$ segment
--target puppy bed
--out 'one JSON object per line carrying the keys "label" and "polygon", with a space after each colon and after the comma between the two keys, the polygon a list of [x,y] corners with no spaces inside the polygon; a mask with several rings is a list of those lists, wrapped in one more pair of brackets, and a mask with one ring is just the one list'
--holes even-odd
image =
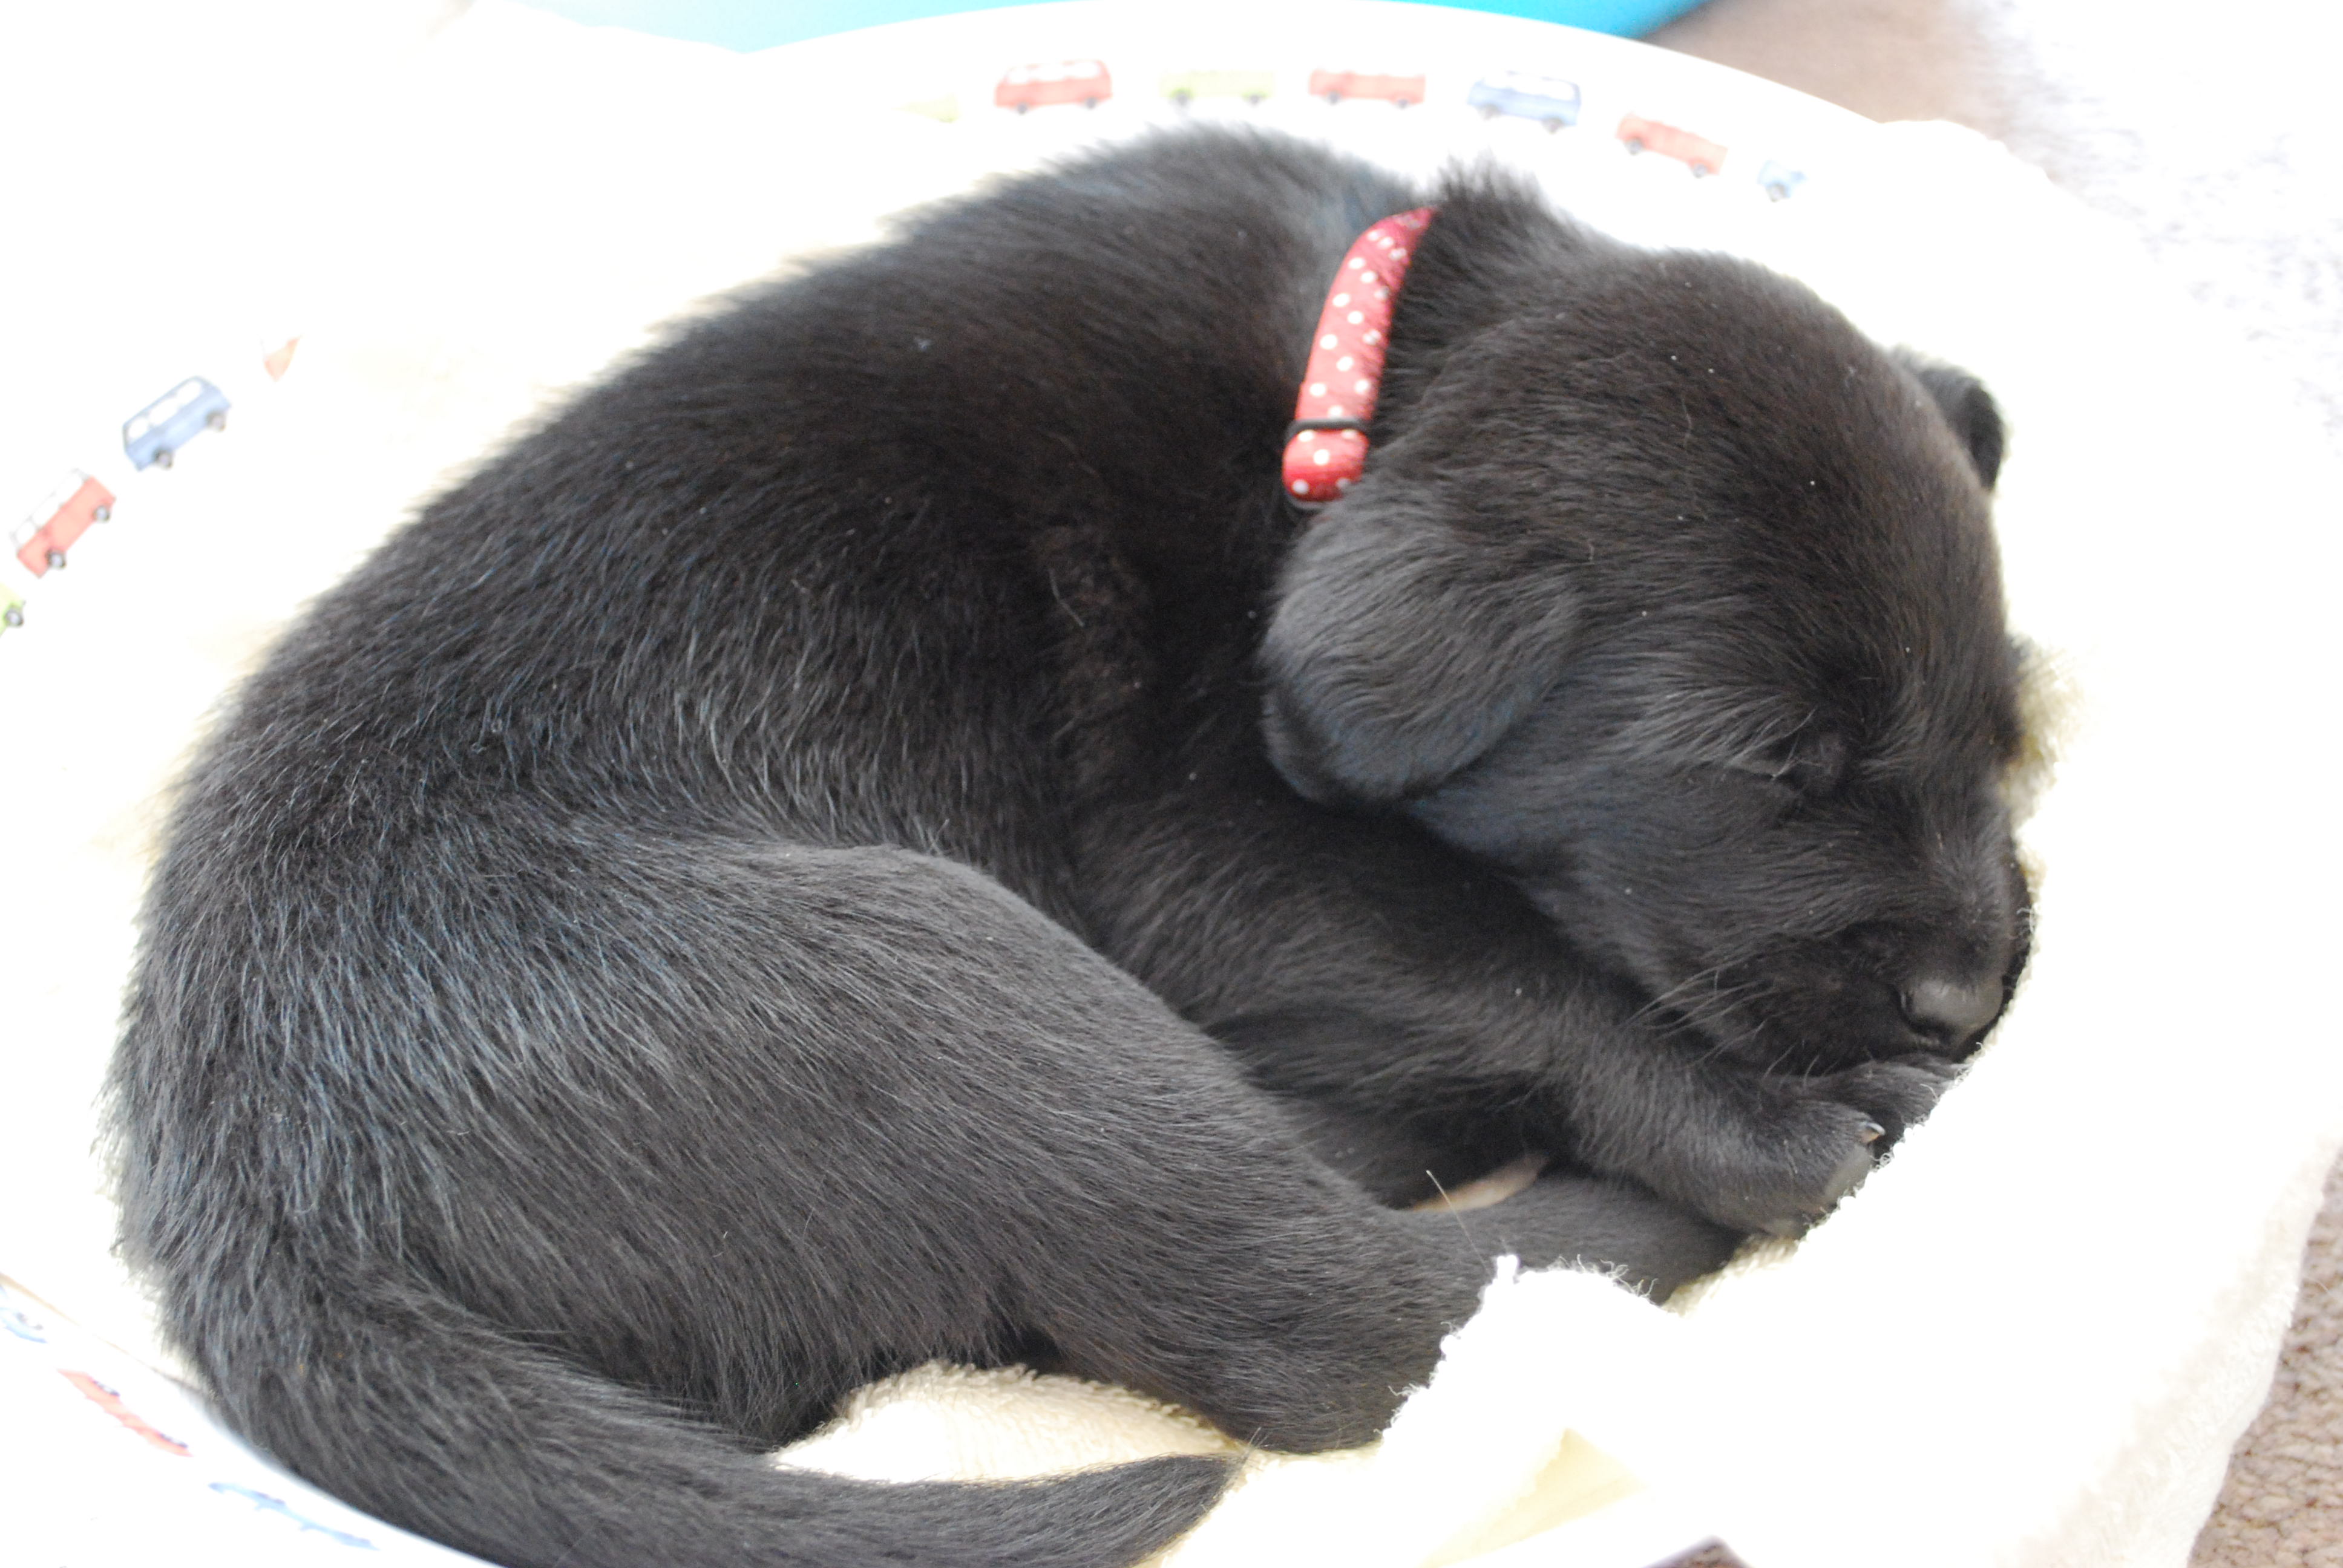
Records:
{"label": "puppy bed", "polygon": [[[20,269],[0,485],[31,508],[77,471],[116,497],[56,570],[0,565],[24,622],[0,638],[0,708],[9,729],[8,1074],[0,1351],[11,1451],[7,1538],[38,1562],[306,1561],[351,1551],[452,1557],[310,1492],[211,1424],[115,1265],[88,1104],[109,1047],[160,793],[217,697],[297,606],[501,430],[708,292],[870,233],[883,213],[1081,146],[1194,116],[1256,120],[1416,171],[1487,155],[1535,174],[1564,206],[1633,239],[1735,249],[1805,278],[1869,330],[1976,370],[2004,402],[2015,435],[1998,502],[2014,621],[2032,641],[2038,734],[2024,842],[2038,891],[2036,956],[2019,999],[1968,1076],[1851,1201],[1801,1243],[1758,1251],[1664,1312],[1591,1275],[1507,1272],[1378,1446],[1312,1459],[1262,1455],[1172,1563],[1649,1564],[1715,1535],[1753,1564],[2180,1563],[2268,1378],[2320,1178],[2343,1134],[2343,1059],[2314,986],[2335,937],[2324,691],[2337,488],[2310,437],[2107,232],[1994,147],[1942,126],[1881,126],[1697,61],[1529,22],[1398,5],[1049,6],[906,25],[749,56],[575,25],[487,1],[246,11],[230,24],[173,8],[65,8],[9,53],[52,63],[10,112],[83,131],[13,198],[49,240]],[[871,1389],[779,1462],[890,1478],[1028,1473],[1227,1441],[1175,1412],[1070,1381],[933,1367]],[[121,422],[198,376],[227,403],[225,429],[191,435],[169,469],[130,467]],[[1093,106],[1056,88],[1091,65],[1111,87]],[[118,113],[88,115],[94,59]]]}

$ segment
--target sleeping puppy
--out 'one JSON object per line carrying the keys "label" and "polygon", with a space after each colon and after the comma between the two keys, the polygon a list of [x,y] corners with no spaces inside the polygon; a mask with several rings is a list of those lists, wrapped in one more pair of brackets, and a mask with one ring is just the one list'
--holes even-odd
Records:
{"label": "sleeping puppy", "polygon": [[[1475,1302],[1497,1254],[1610,1268],[1657,1296],[1720,1262],[1745,1231],[1794,1231],[1827,1209],[1931,1102],[2000,1010],[2023,960],[2026,900],[1995,782],[2018,736],[1986,498],[2001,440],[1990,399],[1961,373],[1896,361],[1801,287],[1737,260],[1633,250],[1580,229],[1495,175],[1448,180],[1397,300],[1365,470],[1340,500],[1305,516],[1281,492],[1280,455],[1328,284],[1361,229],[1427,195],[1330,154],[1266,138],[1194,135],[1143,141],[918,216],[893,242],[748,294],[614,375],[441,497],[306,617],[236,700],[188,779],[154,881],[114,1087],[126,1246],[230,1421],[298,1472],[387,1519],[503,1563],[1119,1563],[1190,1523],[1225,1480],[1216,1462],[1182,1457],[1021,1486],[876,1486],[762,1463],[866,1380],[933,1359],[1038,1362],[1152,1392],[1262,1444],[1311,1450],[1370,1439]],[[1469,1215],[1403,1205],[1526,1155],[1551,1165],[1526,1191]]]}

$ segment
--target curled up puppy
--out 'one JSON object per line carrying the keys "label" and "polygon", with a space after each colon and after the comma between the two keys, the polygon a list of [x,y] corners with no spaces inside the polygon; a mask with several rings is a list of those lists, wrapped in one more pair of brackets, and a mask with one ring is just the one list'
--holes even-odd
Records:
{"label": "curled up puppy", "polygon": [[[299,1473],[382,1517],[506,1564],[1121,1564],[1175,1536],[1224,1484],[1219,1462],[1179,1457],[1022,1485],[877,1485],[763,1464],[863,1382],[937,1358],[1045,1365],[1148,1391],[1267,1446],[1315,1450],[1372,1439],[1506,1254],[1609,1268],[1657,1297],[1719,1264],[1747,1231],[1794,1231],[1827,1210],[1932,1103],[2003,1008],[2026,956],[2026,898],[1996,782],[2020,737],[1988,507],[2002,434],[1990,397],[1963,373],[1882,352],[1801,286],[1735,259],[1634,249],[1580,228],[1504,176],[1462,174],[1428,191],[1322,151],[1268,137],[1191,134],[1140,141],[911,216],[890,242],[749,292],[608,377],[441,497],[307,615],[237,697],[187,779],[155,879],[113,1088],[126,1246],[230,1421]],[[1528,1157],[1544,1175],[1466,1214],[1411,1205]]]}

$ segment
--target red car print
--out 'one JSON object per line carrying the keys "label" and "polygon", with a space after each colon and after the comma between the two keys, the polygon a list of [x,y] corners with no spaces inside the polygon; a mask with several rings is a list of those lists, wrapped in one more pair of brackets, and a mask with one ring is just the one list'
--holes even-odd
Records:
{"label": "red car print", "polygon": [[1421,75],[1405,76],[1344,71],[1312,70],[1308,89],[1312,95],[1324,97],[1329,104],[1340,104],[1344,98],[1385,99],[1402,108],[1425,100],[1426,77]]}
{"label": "red car print", "polygon": [[12,538],[18,560],[36,577],[45,576],[50,569],[65,566],[66,552],[91,525],[107,520],[116,497],[97,480],[76,470],[29,515]]}
{"label": "red car print", "polygon": [[1725,146],[1681,128],[1631,114],[1622,118],[1615,135],[1632,155],[1650,150],[1685,163],[1696,178],[1719,173],[1728,153]]}
{"label": "red car print", "polygon": [[1011,109],[1021,115],[1034,107],[1078,102],[1091,109],[1112,95],[1111,77],[1104,63],[1094,58],[1019,65],[1007,72],[996,86],[996,106]]}
{"label": "red car print", "polygon": [[179,1456],[188,1456],[187,1445],[164,1433],[131,1411],[124,1404],[118,1392],[85,1372],[62,1370],[61,1374],[85,1396],[128,1429],[156,1447]]}

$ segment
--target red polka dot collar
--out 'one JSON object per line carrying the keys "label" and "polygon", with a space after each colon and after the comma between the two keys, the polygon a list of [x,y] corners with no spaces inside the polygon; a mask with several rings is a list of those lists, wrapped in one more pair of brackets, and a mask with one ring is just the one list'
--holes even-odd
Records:
{"label": "red polka dot collar", "polygon": [[1414,241],[1428,226],[1437,209],[1426,206],[1388,216],[1364,230],[1344,256],[1322,312],[1282,457],[1282,487],[1289,501],[1311,508],[1339,498],[1362,474],[1368,446],[1365,433],[1377,400],[1395,298],[1411,264]]}

